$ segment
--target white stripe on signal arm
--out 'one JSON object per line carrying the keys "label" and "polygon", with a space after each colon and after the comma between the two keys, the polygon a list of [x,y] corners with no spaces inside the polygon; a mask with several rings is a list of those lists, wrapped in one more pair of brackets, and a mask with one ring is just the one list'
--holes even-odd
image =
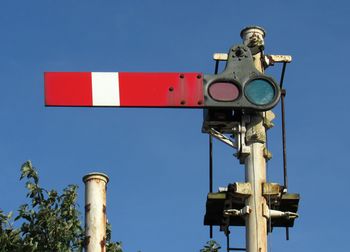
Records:
{"label": "white stripe on signal arm", "polygon": [[93,106],[120,106],[119,85],[119,76],[118,72],[91,72],[92,86],[92,96]]}

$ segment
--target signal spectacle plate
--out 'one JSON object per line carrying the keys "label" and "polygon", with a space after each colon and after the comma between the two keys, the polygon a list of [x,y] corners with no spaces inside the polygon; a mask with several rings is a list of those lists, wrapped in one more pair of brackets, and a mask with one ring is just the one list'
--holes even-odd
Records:
{"label": "signal spectacle plate", "polygon": [[275,98],[276,91],[274,85],[269,81],[265,79],[254,79],[247,84],[246,83],[244,92],[247,99],[253,104],[262,106],[267,105],[273,102]]}
{"label": "signal spectacle plate", "polygon": [[233,83],[229,82],[216,82],[212,84],[208,87],[208,92],[212,99],[222,102],[231,102],[237,99],[240,95],[240,91],[238,87]]}

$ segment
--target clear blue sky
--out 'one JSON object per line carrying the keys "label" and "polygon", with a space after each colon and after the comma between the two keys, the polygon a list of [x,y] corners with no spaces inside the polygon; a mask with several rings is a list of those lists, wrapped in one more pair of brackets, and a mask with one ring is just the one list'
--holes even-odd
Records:
{"label": "clear blue sky", "polygon": [[[239,33],[243,27],[253,24],[262,26],[267,30],[266,53],[293,55],[293,63],[288,66],[285,79],[287,91],[287,131],[290,192],[300,192],[302,199],[300,206],[300,218],[291,232],[291,242],[284,241],[284,229],[276,229],[269,237],[269,251],[347,251],[349,231],[349,169],[347,160],[349,151],[349,70],[350,21],[349,16],[350,7],[347,1],[248,1],[237,0],[171,1],[151,0],[147,1],[93,0],[1,0],[0,5],[0,119],[0,161],[1,165],[0,188],[0,208],[6,211],[14,210],[26,200],[24,185],[19,180],[19,168],[24,161],[30,159],[38,169],[43,186],[50,188],[62,188],[71,183],[79,185],[79,203],[83,212],[83,189],[82,176],[91,171],[106,172],[110,177],[107,208],[109,220],[113,227],[113,240],[122,240],[126,252],[198,251],[209,238],[208,229],[202,225],[208,186],[208,136],[201,133],[202,115],[201,110],[151,109],[44,108],[43,72],[48,71],[173,71],[213,73],[214,64],[211,56],[215,52],[226,52],[231,45],[241,43]],[[244,169],[232,155],[233,151],[220,143],[214,142],[215,188],[244,179]],[[268,181],[282,183],[282,177],[280,112],[276,107],[276,127],[270,131],[269,144],[274,156],[268,167]],[[232,229],[232,243],[239,247],[244,246],[243,229]],[[224,245],[224,236],[216,229],[213,237]],[[280,67],[269,70],[278,80]]]}

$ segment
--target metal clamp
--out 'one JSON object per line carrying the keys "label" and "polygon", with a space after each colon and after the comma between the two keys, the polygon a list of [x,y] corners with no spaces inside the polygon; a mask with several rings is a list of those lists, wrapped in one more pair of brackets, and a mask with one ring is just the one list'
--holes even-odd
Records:
{"label": "metal clamp", "polygon": [[269,210],[269,217],[272,218],[284,218],[289,220],[290,219],[295,219],[299,217],[300,216],[296,213],[287,211],[286,212],[275,210]]}
{"label": "metal clamp", "polygon": [[220,141],[228,145],[233,148],[237,148],[237,143],[234,142],[229,138],[223,134],[213,128],[210,128],[208,133],[212,136],[219,140]]}
{"label": "metal clamp", "polygon": [[247,215],[251,213],[251,208],[249,206],[245,206],[245,207],[239,210],[235,209],[230,209],[224,210],[224,216],[243,216]]}
{"label": "metal clamp", "polygon": [[240,163],[244,163],[244,158],[250,154],[250,149],[247,145],[246,147],[246,130],[247,132],[246,126],[250,121],[250,117],[247,115],[243,115],[242,118],[241,123],[237,125],[237,126],[233,128],[235,135],[237,139],[237,153],[234,155],[239,158],[240,162]]}

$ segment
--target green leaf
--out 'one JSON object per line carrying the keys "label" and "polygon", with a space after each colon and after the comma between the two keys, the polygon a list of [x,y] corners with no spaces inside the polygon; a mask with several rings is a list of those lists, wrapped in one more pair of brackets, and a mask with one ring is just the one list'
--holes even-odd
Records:
{"label": "green leaf", "polygon": [[32,161],[28,160],[21,166],[21,173],[20,180],[21,180],[25,177],[29,178],[28,179],[32,178],[33,179],[35,184],[38,184],[39,180],[38,174],[35,168],[36,167],[33,167],[31,162]]}
{"label": "green leaf", "polygon": [[20,180],[24,178],[25,176],[26,178],[32,169],[32,166],[31,161],[26,161],[21,167],[21,173]]}
{"label": "green leaf", "polygon": [[200,250],[200,252],[218,252],[221,247],[219,243],[218,243],[214,240],[209,240],[206,244],[203,249]]}
{"label": "green leaf", "polygon": [[32,192],[36,189],[36,185],[30,182],[27,182],[26,184],[26,188],[31,192]]}
{"label": "green leaf", "polygon": [[8,213],[7,218],[7,219],[11,219],[13,214],[12,210],[11,212]]}

